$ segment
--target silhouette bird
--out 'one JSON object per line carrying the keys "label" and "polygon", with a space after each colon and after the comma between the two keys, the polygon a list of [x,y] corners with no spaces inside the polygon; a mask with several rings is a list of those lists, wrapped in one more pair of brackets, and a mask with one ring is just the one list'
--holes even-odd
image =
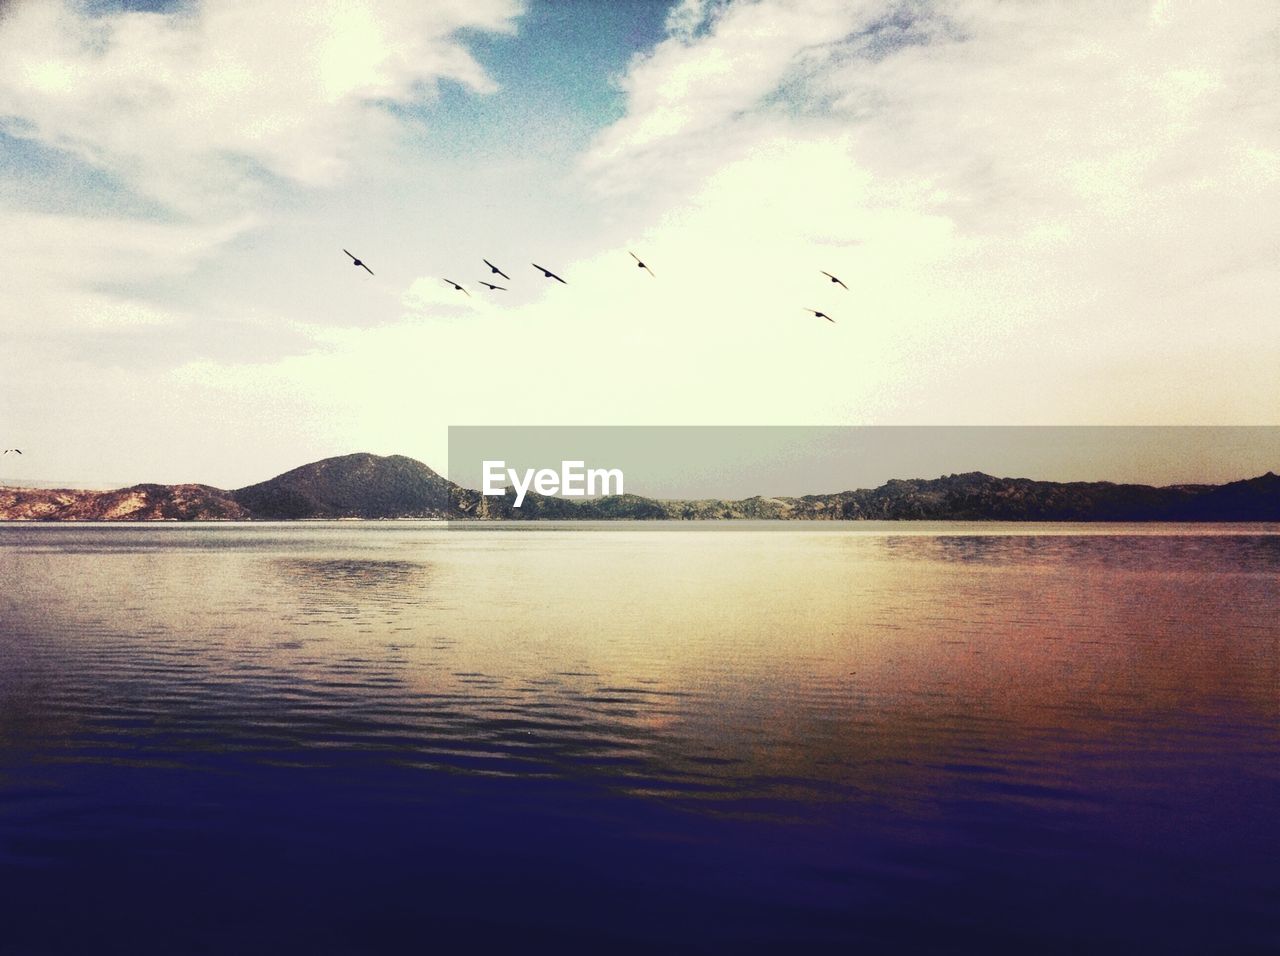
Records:
{"label": "silhouette bird", "polygon": [[642,269],[649,273],[652,277],[654,274],[650,268],[637,256],[632,252],[629,254],[637,261],[637,267]]}
{"label": "silhouette bird", "polygon": [[470,298],[470,293],[461,285],[451,280],[445,278],[442,280],[451,285],[454,289],[458,291],[462,291]]}
{"label": "silhouette bird", "polygon": [[506,288],[482,280],[478,283],[484,286],[491,290],[506,291],[508,290]]}
{"label": "silhouette bird", "polygon": [[823,318],[830,322],[834,323],[835,320],[825,313],[817,310],[811,309],[805,309],[812,313],[817,317]]}
{"label": "silhouette bird", "polygon": [[549,270],[535,263],[530,264],[544,273],[544,277],[557,280],[563,284],[567,284],[566,280],[563,279]]}
{"label": "silhouette bird", "polygon": [[510,277],[488,260],[483,258],[484,263],[490,268],[492,274],[499,275],[510,282]]}
{"label": "silhouette bird", "polygon": [[822,274],[827,276],[832,283],[839,285],[847,290],[848,288],[841,280],[830,273],[820,270]]}
{"label": "silhouette bird", "polygon": [[5,449],[2,454],[8,455],[11,451],[19,455],[23,454],[20,449],[12,448],[14,449]]}
{"label": "silhouette bird", "polygon": [[374,274],[370,268],[361,260],[347,250],[343,250],[353,261],[353,265],[357,267],[361,267],[368,271],[370,275]]}

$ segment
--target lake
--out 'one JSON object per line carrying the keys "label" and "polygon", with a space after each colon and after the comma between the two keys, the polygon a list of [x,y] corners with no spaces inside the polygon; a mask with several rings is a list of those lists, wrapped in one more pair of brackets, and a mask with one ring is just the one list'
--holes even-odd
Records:
{"label": "lake", "polygon": [[413,950],[940,952],[1277,952],[1280,936],[1280,526],[825,524],[470,526],[403,521],[276,524],[0,524],[0,953],[342,953]]}

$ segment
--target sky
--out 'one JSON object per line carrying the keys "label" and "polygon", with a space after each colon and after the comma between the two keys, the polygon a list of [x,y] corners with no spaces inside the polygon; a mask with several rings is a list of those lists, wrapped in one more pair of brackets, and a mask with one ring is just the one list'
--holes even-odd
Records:
{"label": "sky", "polygon": [[[238,488],[311,460],[356,451],[410,455],[444,471],[450,425],[1278,425],[1280,416],[1280,24],[1272,0],[953,0],[633,0],[331,0],[143,2],[0,0],[0,325],[0,445],[25,450],[3,461],[4,479],[98,484],[195,481]],[[485,257],[512,277],[491,293]],[[530,263],[554,269],[568,284],[547,280]],[[352,267],[347,248],[375,272]]]}

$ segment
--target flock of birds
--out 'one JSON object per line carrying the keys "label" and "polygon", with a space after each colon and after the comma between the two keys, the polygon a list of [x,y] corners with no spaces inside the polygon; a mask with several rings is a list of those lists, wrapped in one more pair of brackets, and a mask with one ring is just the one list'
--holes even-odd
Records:
{"label": "flock of birds", "polygon": [[[536,263],[531,263],[532,267],[541,272],[545,278],[568,284],[566,280],[549,269]],[[511,277],[496,265],[486,259],[481,259],[490,270],[490,275],[500,276],[507,281],[511,281]],[[344,248],[343,252],[351,258],[354,267],[365,269],[370,275],[374,275],[373,270],[362,260]],[[471,293],[461,284],[451,279],[441,277],[442,281],[454,289],[470,297]],[[629,252],[638,268],[644,270],[652,277],[656,277],[651,268],[633,252]],[[492,291],[508,291],[508,287],[495,284],[489,281],[479,280],[479,284]],[[824,270],[818,270],[831,281],[847,291],[848,287],[836,276]],[[806,310],[815,316],[834,323],[834,319],[825,312],[807,307]]]}
{"label": "flock of birds", "polygon": [[[541,272],[544,278],[554,280],[567,285],[567,281],[551,270],[536,263],[531,263],[532,267]],[[490,276],[499,276],[508,281],[512,281],[509,275],[493,263],[486,259],[481,259],[490,270]],[[370,275],[374,275],[373,270],[362,260],[346,249],[342,250],[351,259],[354,267],[366,270]],[[630,252],[631,257],[635,260],[636,266],[656,278],[652,269],[634,252]],[[470,297],[471,293],[461,284],[450,279],[441,277],[443,282]],[[508,291],[507,287],[480,279],[478,283],[491,291]],[[827,277],[831,283],[836,284],[847,291],[848,287],[837,276],[820,269],[821,274]],[[834,320],[828,313],[807,307],[803,310],[834,324]],[[14,454],[23,455],[22,449],[14,448],[3,449],[3,455]]]}
{"label": "flock of birds", "polygon": [[[531,263],[532,267],[541,272],[543,277],[568,285],[567,281],[551,270],[536,263]],[[481,259],[490,270],[490,276],[499,276],[505,280],[512,281],[509,275],[493,263],[486,259]],[[373,270],[362,260],[348,250],[342,250],[350,258],[354,267],[362,268],[373,276]],[[645,271],[652,277],[656,277],[652,269],[634,252],[630,252],[631,257],[635,260],[636,267]],[[471,293],[461,284],[450,279],[441,277],[443,281],[454,289],[470,297]],[[821,274],[827,277],[831,283],[836,284],[847,291],[848,287],[837,276],[820,269]],[[479,280],[479,284],[491,291],[508,291],[507,287],[483,280]],[[834,324],[834,320],[828,313],[807,307],[803,310]],[[22,450],[15,448],[3,449],[3,455],[13,454],[22,455]]]}

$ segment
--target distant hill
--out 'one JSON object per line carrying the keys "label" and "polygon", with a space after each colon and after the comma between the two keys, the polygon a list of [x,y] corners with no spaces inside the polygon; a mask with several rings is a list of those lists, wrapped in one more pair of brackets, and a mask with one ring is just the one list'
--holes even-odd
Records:
{"label": "distant hill", "polygon": [[231,497],[254,517],[274,519],[325,518],[385,518],[400,517],[439,518],[457,516],[453,504],[458,487],[420,462],[404,456],[383,457],[365,453],[357,453],[307,464],[264,482],[231,492]]}
{"label": "distant hill", "polygon": [[746,519],[809,520],[1201,521],[1280,521],[1280,478],[1272,473],[1219,486],[1199,485],[1151,486],[1102,482],[1063,483],[996,477],[976,472],[926,479],[892,480],[877,488],[795,497],[754,497],[745,499],[658,500],[630,494],[573,500],[529,494],[517,510],[511,490],[504,496],[484,496],[456,485],[413,458],[357,453],[314,462],[252,486],[230,491],[199,484],[167,485],[144,484],[107,492],[33,488],[0,488],[0,520],[274,520],[354,518],[425,518],[539,520],[723,520]]}
{"label": "distant hill", "polygon": [[1243,520],[1280,521],[1280,476],[1269,472],[1262,476],[1205,489],[1191,500],[1181,514],[1187,520],[1226,521]]}
{"label": "distant hill", "polygon": [[59,489],[24,489],[0,488],[0,519],[17,520],[247,520],[255,516],[234,501],[228,492],[205,485],[193,484],[168,485],[143,484],[106,492]]}

